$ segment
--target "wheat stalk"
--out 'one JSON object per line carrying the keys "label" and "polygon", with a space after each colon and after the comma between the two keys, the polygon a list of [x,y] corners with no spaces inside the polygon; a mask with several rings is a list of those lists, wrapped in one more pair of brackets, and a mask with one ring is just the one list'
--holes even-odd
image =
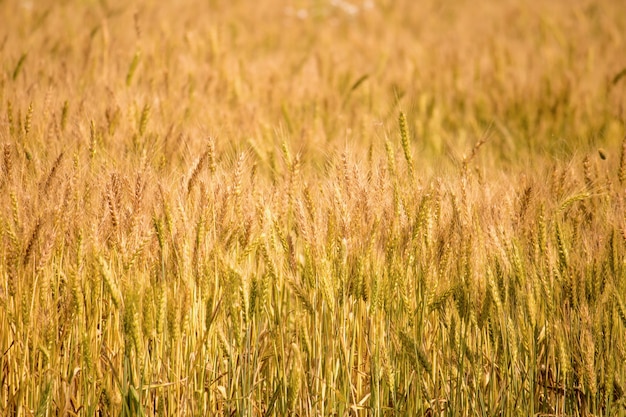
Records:
{"label": "wheat stalk", "polygon": [[626,182],[626,135],[622,141],[620,157],[618,172],[618,177],[620,184],[620,185],[624,185]]}
{"label": "wheat stalk", "polygon": [[401,142],[404,154],[407,164],[409,177],[413,179],[413,159],[410,147],[408,130],[407,125],[406,117],[404,112],[400,112],[399,119],[398,121],[400,130]]}

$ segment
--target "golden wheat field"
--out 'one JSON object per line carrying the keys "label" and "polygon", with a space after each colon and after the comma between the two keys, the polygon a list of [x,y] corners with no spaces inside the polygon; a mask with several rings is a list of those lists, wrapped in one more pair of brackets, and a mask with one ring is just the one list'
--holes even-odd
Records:
{"label": "golden wheat field", "polygon": [[626,416],[626,3],[621,1],[353,0],[163,0],[0,0],[0,416]]}

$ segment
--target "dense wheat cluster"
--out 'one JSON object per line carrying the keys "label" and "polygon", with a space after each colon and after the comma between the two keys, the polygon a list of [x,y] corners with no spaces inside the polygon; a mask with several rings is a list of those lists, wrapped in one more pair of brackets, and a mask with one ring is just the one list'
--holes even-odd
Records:
{"label": "dense wheat cluster", "polygon": [[626,416],[626,3],[618,1],[454,1],[370,0],[50,1],[0,0],[0,416],[397,416]]}

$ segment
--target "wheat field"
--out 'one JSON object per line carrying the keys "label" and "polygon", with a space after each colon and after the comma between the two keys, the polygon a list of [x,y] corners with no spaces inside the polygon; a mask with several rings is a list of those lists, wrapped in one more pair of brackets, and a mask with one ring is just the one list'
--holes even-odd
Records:
{"label": "wheat field", "polygon": [[357,0],[223,0],[160,2],[145,0],[0,0],[0,416],[626,416],[626,3],[617,1]]}

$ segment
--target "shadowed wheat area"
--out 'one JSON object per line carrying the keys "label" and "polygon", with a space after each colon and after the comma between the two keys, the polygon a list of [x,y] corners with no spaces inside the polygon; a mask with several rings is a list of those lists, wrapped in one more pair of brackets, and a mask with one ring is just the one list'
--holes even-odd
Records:
{"label": "shadowed wheat area", "polygon": [[617,1],[490,1],[328,0],[36,1],[0,0],[0,415],[7,416],[626,416],[626,3]]}

